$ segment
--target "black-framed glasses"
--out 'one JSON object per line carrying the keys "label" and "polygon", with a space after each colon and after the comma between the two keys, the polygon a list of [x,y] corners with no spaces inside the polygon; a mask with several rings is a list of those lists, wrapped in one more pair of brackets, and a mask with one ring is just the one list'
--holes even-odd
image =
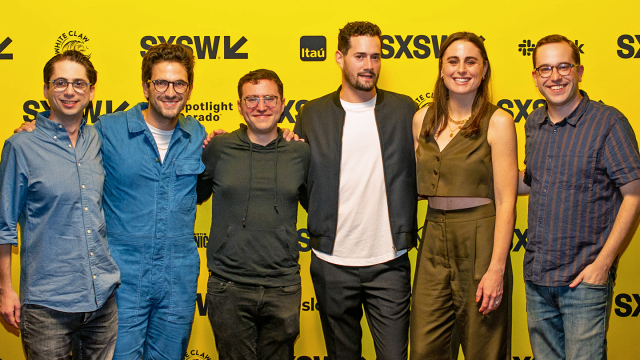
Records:
{"label": "black-framed glasses", "polygon": [[54,91],[60,92],[64,91],[68,88],[69,84],[71,84],[75,92],[81,94],[85,93],[86,91],[92,84],[81,80],[68,81],[68,80],[61,78],[54,80],[50,81],[53,87]]}
{"label": "black-framed glasses", "polygon": [[566,76],[571,74],[573,66],[574,67],[580,66],[578,64],[561,63],[556,66],[550,66],[546,65],[533,69],[543,78],[547,78],[551,76],[555,67],[557,71],[561,76]]}
{"label": "black-framed glasses", "polygon": [[155,90],[159,92],[165,92],[168,88],[171,83],[175,92],[181,94],[187,91],[189,87],[189,83],[181,80],[173,81],[169,81],[160,79],[158,80],[148,80],[147,83],[153,83]]}
{"label": "black-framed glasses", "polygon": [[250,109],[256,108],[259,104],[261,99],[263,100],[264,105],[270,108],[274,108],[277,104],[278,96],[268,95],[263,97],[252,96],[248,96],[244,98],[243,99],[247,108],[252,108]]}

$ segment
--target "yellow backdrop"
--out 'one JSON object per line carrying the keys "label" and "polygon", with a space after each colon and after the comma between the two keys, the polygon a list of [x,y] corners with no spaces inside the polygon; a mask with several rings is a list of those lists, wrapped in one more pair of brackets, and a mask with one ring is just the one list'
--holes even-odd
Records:
{"label": "yellow backdrop", "polygon": [[[197,57],[193,95],[186,112],[202,121],[208,131],[215,129],[235,130],[242,120],[236,108],[238,78],[250,70],[265,67],[276,71],[284,81],[287,109],[282,126],[292,128],[299,108],[304,102],[335,90],[340,82],[339,69],[332,58],[337,46],[337,30],[349,21],[366,20],[379,24],[384,34],[383,64],[379,87],[409,95],[422,105],[429,101],[437,71],[438,49],[445,35],[462,30],[474,32],[485,37],[494,76],[494,103],[513,113],[516,122],[520,165],[524,156],[524,123],[528,114],[542,102],[531,78],[531,52],[536,41],[544,35],[560,33],[575,41],[581,50],[585,72],[581,86],[594,99],[616,107],[628,117],[635,130],[640,132],[640,110],[636,109],[638,71],[640,67],[640,29],[636,16],[640,8],[636,1],[582,1],[538,2],[484,1],[426,2],[417,0],[354,2],[327,0],[319,2],[289,1],[167,1],[140,2],[119,0],[64,3],[36,0],[2,2],[0,27],[0,108],[4,114],[0,129],[0,139],[8,138],[19,124],[44,108],[42,69],[46,61],[58,51],[75,46],[90,55],[99,75],[91,116],[129,108],[144,99],[141,89],[141,54],[152,45],[161,42],[182,43],[192,48]],[[639,353],[640,274],[640,242],[632,241],[621,261],[608,337],[610,359],[636,359]],[[299,217],[300,259],[303,286],[300,336],[296,344],[296,360],[324,359],[325,350],[309,272],[310,255],[306,230],[306,213],[301,209]],[[195,319],[187,359],[217,359],[213,337],[204,306],[207,279],[205,248],[209,229],[211,212],[209,203],[199,207],[194,232],[202,260]],[[517,204],[518,214],[512,252],[514,279],[513,360],[532,360],[527,331],[522,264],[527,225],[527,197],[520,197]],[[3,326],[0,330],[0,360],[24,359],[19,335]],[[363,339],[364,358],[375,359],[373,343],[368,331]],[[19,289],[19,252],[14,249],[12,273],[14,288]],[[423,222],[426,207],[420,204],[419,223]]]}

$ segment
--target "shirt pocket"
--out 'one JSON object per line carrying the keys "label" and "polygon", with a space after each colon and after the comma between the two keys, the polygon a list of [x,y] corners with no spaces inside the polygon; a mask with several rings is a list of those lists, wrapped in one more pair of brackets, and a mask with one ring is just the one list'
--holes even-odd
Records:
{"label": "shirt pocket", "polygon": [[559,157],[555,175],[559,189],[586,191],[591,191],[593,184],[593,180],[596,162],[596,157],[591,153],[580,153],[576,154],[570,154]]}
{"label": "shirt pocket", "polygon": [[195,209],[196,203],[196,197],[195,186],[197,181],[197,177],[204,169],[204,165],[200,159],[177,159],[175,163],[175,175],[172,194],[177,197],[174,200],[175,207],[178,211],[185,212],[189,212]]}
{"label": "shirt pocket", "polygon": [[102,196],[103,190],[103,186],[105,177],[105,173],[103,168],[102,161],[97,161],[89,164],[90,171],[95,191]]}

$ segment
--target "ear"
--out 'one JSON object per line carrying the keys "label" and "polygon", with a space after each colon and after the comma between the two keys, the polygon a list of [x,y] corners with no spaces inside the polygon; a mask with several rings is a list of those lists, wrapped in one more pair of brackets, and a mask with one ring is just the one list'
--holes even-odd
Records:
{"label": "ear", "polygon": [[488,70],[489,63],[487,62],[489,61],[485,61],[484,63],[483,72],[483,78],[485,77]]}
{"label": "ear", "polygon": [[335,61],[336,61],[342,70],[343,67],[344,55],[338,50],[337,50],[335,54]]}
{"label": "ear", "polygon": [[245,116],[244,115],[242,107],[242,99],[239,99],[237,102],[237,109],[241,115],[241,116]]}
{"label": "ear", "polygon": [[94,98],[95,90],[95,85],[91,85],[90,88],[89,99],[91,102]]}
{"label": "ear", "polygon": [[579,65],[577,70],[578,76],[578,82],[581,82],[584,71],[584,69],[583,65]]}
{"label": "ear", "polygon": [[143,87],[143,91],[144,95],[147,100],[149,99],[149,91],[148,84],[150,83],[145,82],[144,81],[142,85]]}
{"label": "ear", "polygon": [[536,70],[534,69],[532,72],[532,77],[534,85],[534,86],[538,87],[537,84]]}
{"label": "ear", "polygon": [[45,83],[44,86],[43,92],[45,100],[46,99],[50,98],[49,97],[48,92],[49,88],[49,84]]}

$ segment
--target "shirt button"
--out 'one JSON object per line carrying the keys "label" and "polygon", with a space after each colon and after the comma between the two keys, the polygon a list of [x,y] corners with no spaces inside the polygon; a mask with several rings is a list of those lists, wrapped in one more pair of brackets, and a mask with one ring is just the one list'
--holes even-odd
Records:
{"label": "shirt button", "polygon": [[85,187],[85,185],[82,185],[83,190]]}
{"label": "shirt button", "polygon": [[88,211],[88,207],[85,207],[84,210],[87,211]]}
{"label": "shirt button", "polygon": [[62,128],[62,125],[59,125],[59,128]]}
{"label": "shirt button", "polygon": [[71,148],[72,146],[73,145],[69,144],[68,147]]}
{"label": "shirt button", "polygon": [[159,162],[159,158],[157,156],[155,160],[157,161],[155,162]]}
{"label": "shirt button", "polygon": [[96,279],[96,275],[93,275],[93,279]]}
{"label": "shirt button", "polygon": [[82,164],[78,163],[78,167],[81,167],[81,165]]}
{"label": "shirt button", "polygon": [[555,130],[552,132],[557,133],[557,129],[553,129]]}
{"label": "shirt button", "polygon": [[550,164],[552,162],[551,158],[549,158],[548,161]]}
{"label": "shirt button", "polygon": [[433,183],[431,186],[432,191],[434,188],[435,190],[435,186]]}
{"label": "shirt button", "polygon": [[545,193],[547,192],[546,188],[542,190],[544,194]]}
{"label": "shirt button", "polygon": [[54,139],[57,139],[57,136],[53,136]]}
{"label": "shirt button", "polygon": [[433,175],[437,175],[438,173],[438,171],[434,169],[433,173],[435,174]]}
{"label": "shirt button", "polygon": [[440,157],[438,155],[436,158],[436,161],[440,161]]}
{"label": "shirt button", "polygon": [[90,252],[90,256],[93,256],[93,252]]}
{"label": "shirt button", "polygon": [[539,223],[542,224],[544,222],[541,220],[539,220]]}
{"label": "shirt button", "polygon": [[87,230],[87,233],[90,234],[91,232],[91,230]]}

